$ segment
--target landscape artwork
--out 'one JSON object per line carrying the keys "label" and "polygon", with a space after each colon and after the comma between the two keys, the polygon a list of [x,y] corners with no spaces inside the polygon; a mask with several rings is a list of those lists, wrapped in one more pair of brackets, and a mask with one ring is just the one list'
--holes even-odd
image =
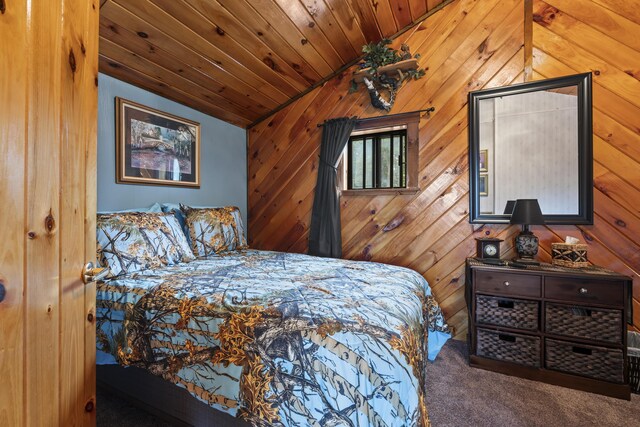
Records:
{"label": "landscape artwork", "polygon": [[120,98],[116,98],[117,166],[117,183],[126,183],[199,187],[199,169],[200,127],[198,123],[163,112]]}
{"label": "landscape artwork", "polygon": [[488,174],[482,173],[481,175],[480,173],[479,186],[479,195],[482,197],[486,197],[489,195],[488,188]]}
{"label": "landscape artwork", "polygon": [[488,172],[488,150],[486,149],[484,150],[480,150],[479,167],[480,172]]}

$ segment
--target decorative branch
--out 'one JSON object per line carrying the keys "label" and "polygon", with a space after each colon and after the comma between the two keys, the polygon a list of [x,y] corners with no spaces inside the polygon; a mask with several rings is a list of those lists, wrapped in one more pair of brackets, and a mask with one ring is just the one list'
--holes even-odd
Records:
{"label": "decorative branch", "polygon": [[[361,80],[368,91],[371,99],[372,106],[389,112],[394,104],[396,93],[404,82],[410,79],[416,80],[424,76],[425,70],[419,68],[416,60],[420,55],[412,56],[408,45],[402,44],[400,52],[387,46],[392,42],[388,38],[377,43],[373,43],[363,46],[362,50],[365,55],[360,65],[361,69],[355,72],[349,92],[354,92],[358,90],[358,84]],[[388,94],[387,100],[383,95],[382,91]]]}

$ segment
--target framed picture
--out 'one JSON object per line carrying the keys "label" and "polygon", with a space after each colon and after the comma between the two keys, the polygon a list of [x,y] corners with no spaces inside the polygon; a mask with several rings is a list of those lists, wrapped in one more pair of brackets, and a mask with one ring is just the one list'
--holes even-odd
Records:
{"label": "framed picture", "polygon": [[117,97],[116,98],[116,183],[182,186],[200,188],[200,124]]}
{"label": "framed picture", "polygon": [[484,149],[486,150],[480,150],[479,155],[479,171],[482,172],[488,172],[488,149]]}
{"label": "framed picture", "polygon": [[479,194],[481,197],[485,197],[489,195],[488,190],[489,192],[488,184],[489,186],[488,178],[488,174],[480,174],[479,178]]}

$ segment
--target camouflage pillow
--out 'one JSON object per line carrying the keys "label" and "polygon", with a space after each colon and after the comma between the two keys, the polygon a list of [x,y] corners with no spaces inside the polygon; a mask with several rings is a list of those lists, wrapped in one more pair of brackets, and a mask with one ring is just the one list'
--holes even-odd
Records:
{"label": "camouflage pillow", "polygon": [[198,256],[203,257],[228,251],[247,249],[247,244],[239,208],[233,206],[216,208],[192,208],[182,205],[181,208],[185,216],[185,224],[189,231],[189,235],[193,252]]}
{"label": "camouflage pillow", "polygon": [[191,261],[195,259],[185,235],[174,215],[166,213],[153,213],[132,212],[128,213],[99,214],[97,220],[97,231],[98,259],[101,265],[110,269],[112,276],[117,276],[142,270]]}

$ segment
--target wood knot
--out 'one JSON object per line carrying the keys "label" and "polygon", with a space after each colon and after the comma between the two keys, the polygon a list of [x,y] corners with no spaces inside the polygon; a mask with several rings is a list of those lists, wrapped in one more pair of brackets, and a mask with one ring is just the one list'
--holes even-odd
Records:
{"label": "wood knot", "polygon": [[95,406],[93,399],[90,399],[85,405],[85,412],[91,412],[94,410]]}
{"label": "wood knot", "polygon": [[48,233],[52,233],[55,227],[55,220],[51,212],[50,210],[50,212],[45,219],[44,223],[45,227],[48,232]]}
{"label": "wood knot", "polygon": [[80,45],[81,53],[84,55],[86,55],[86,48],[83,42],[81,41]]}
{"label": "wood knot", "polygon": [[216,26],[216,33],[221,36],[224,36],[225,35],[225,31],[221,28],[218,26]]}
{"label": "wood knot", "polygon": [[48,305],[47,309],[47,313],[50,314],[52,313],[53,309],[51,305]]}
{"label": "wood knot", "polygon": [[274,61],[270,58],[269,57],[265,57],[263,60],[263,63],[269,67],[270,69],[274,70],[276,69],[276,65]]}
{"label": "wood knot", "polygon": [[4,0],[0,0],[0,13],[4,14],[6,10],[6,5]]}
{"label": "wood knot", "polygon": [[27,233],[28,238],[31,239],[35,239],[37,235],[36,234],[35,232],[31,231]]}
{"label": "wood knot", "polygon": [[615,224],[621,227],[626,227],[626,225],[625,221],[624,221],[620,219],[616,219]]}
{"label": "wood knot", "polygon": [[533,13],[533,21],[545,27],[548,27],[556,17],[560,10],[552,6],[547,6],[543,8],[537,13]]}
{"label": "wood knot", "polygon": [[478,50],[479,53],[482,53],[487,49],[488,39],[485,39],[480,45],[477,50]]}
{"label": "wood knot", "polygon": [[372,258],[371,249],[372,249],[371,245],[367,245],[363,250],[363,258],[368,261],[369,260]]}
{"label": "wood knot", "polygon": [[94,317],[93,313],[89,312],[87,316],[87,320],[91,323],[93,322],[94,318]]}
{"label": "wood knot", "polygon": [[592,242],[594,240],[592,236],[590,234],[583,230],[584,231],[581,231],[582,236],[584,237],[585,241]]}
{"label": "wood knot", "polygon": [[138,33],[136,34],[140,37],[145,39],[149,37],[147,33],[142,31],[136,32]]}
{"label": "wood knot", "polygon": [[401,214],[394,218],[383,228],[383,232],[387,232],[392,230],[396,228],[402,224],[405,219],[404,215]]}
{"label": "wood knot", "polygon": [[71,70],[74,74],[76,71],[77,67],[75,55],[72,48],[71,50],[70,48],[69,57],[69,62]]}
{"label": "wood knot", "polygon": [[301,39],[301,43],[302,45],[306,45],[308,42],[308,40],[306,39]]}
{"label": "wood knot", "polygon": [[302,232],[306,229],[305,224],[298,220],[293,228],[293,230],[296,232]]}

